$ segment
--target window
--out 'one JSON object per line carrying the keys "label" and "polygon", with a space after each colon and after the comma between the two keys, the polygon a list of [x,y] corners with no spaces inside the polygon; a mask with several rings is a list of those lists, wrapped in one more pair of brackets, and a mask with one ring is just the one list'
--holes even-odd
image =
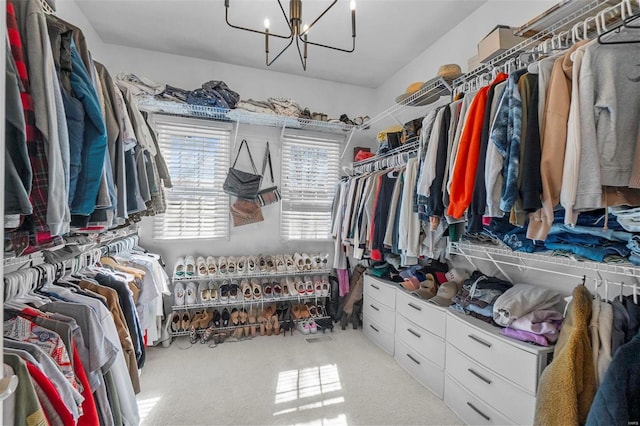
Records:
{"label": "window", "polygon": [[331,220],[331,207],[335,190],[339,177],[340,145],[343,140],[340,136],[322,135],[306,132],[283,134],[282,159],[282,177],[281,236],[283,240],[326,240],[330,238]]}
{"label": "window", "polygon": [[165,213],[154,218],[154,239],[224,239],[229,237],[229,197],[222,189],[230,161],[230,145],[231,125],[226,123],[170,116],[153,115],[153,124],[158,134],[158,142],[168,166],[173,185],[166,193],[167,208]]}

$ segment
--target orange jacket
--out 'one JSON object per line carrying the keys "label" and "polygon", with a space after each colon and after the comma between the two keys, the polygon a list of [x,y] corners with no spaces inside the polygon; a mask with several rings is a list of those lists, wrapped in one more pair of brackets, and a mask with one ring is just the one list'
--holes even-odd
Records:
{"label": "orange jacket", "polygon": [[480,89],[474,98],[469,108],[460,141],[453,172],[450,191],[450,203],[446,214],[455,218],[461,218],[471,202],[472,198],[477,166],[478,164],[482,130],[486,107],[488,91],[494,85],[508,78],[507,74],[499,73],[491,84]]}

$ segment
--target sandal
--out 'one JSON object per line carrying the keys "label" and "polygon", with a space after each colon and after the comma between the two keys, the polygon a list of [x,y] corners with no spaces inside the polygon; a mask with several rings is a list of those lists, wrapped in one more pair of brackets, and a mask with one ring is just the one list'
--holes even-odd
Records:
{"label": "sandal", "polygon": [[215,276],[217,273],[218,267],[217,260],[212,256],[208,256],[206,260],[207,267],[208,273],[211,276]]}
{"label": "sandal", "polygon": [[213,326],[209,327],[202,333],[200,340],[200,343],[203,344],[207,343],[213,335],[215,330]]}
{"label": "sandal", "polygon": [[241,282],[241,288],[244,300],[250,300],[253,298],[253,294],[251,286],[248,279],[243,279]]}
{"label": "sandal", "polygon": [[199,277],[200,276],[206,276],[208,275],[208,271],[206,263],[204,257],[200,256],[196,258],[196,264]]}
{"label": "sandal", "polygon": [[196,343],[198,339],[196,330],[194,326],[192,324],[189,330],[190,342],[192,344]]}
{"label": "sandal", "polygon": [[179,277],[179,278],[184,276],[185,266],[185,262],[184,258],[180,257],[176,260],[176,262],[174,268],[174,276]]}

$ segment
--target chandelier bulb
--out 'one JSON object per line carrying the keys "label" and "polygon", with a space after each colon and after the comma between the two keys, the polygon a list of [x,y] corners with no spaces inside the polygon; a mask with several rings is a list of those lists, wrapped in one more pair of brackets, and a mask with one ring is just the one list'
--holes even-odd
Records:
{"label": "chandelier bulb", "polygon": [[266,19],[265,17],[264,24],[265,29],[269,29],[270,25],[270,21],[267,17]]}
{"label": "chandelier bulb", "polygon": [[351,0],[350,5],[350,9],[353,11],[355,11],[356,7],[356,2],[355,0]]}
{"label": "chandelier bulb", "polygon": [[303,34],[307,34],[309,30],[309,27],[306,23],[303,27]]}

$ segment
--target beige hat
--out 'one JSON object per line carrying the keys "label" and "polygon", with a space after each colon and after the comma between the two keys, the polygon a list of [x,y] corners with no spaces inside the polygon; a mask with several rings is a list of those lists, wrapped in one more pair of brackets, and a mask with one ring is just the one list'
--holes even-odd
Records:
{"label": "beige hat", "polygon": [[454,282],[446,282],[441,284],[439,288],[436,296],[429,299],[429,302],[433,303],[437,305],[446,307],[453,304],[452,298],[457,294],[458,290],[458,285]]}
{"label": "beige hat", "polygon": [[[418,91],[429,87],[434,84],[436,80],[443,78],[447,81],[450,82],[461,76],[462,72],[460,66],[456,64],[446,64],[441,66],[438,71],[437,76],[424,83],[415,82],[409,85],[405,93],[396,98],[396,103],[401,103]],[[439,97],[446,93],[440,92],[426,96],[420,96],[406,104],[410,106],[423,106],[434,102],[439,99]]]}
{"label": "beige hat", "polygon": [[423,299],[430,299],[436,296],[438,289],[438,285],[432,274],[426,274],[426,278],[425,281],[420,282],[420,288],[414,292]]}
{"label": "beige hat", "polygon": [[424,83],[422,82],[414,82],[409,85],[404,93],[397,97],[396,98],[396,103],[401,103],[412,95],[416,92],[421,89]]}

